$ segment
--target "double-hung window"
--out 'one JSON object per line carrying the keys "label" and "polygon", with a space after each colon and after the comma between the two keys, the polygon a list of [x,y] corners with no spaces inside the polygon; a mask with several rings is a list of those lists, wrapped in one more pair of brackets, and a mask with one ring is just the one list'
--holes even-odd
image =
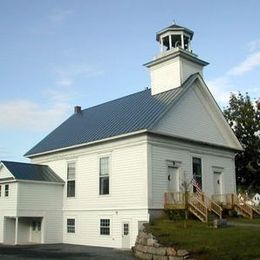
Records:
{"label": "double-hung window", "polygon": [[67,220],[67,233],[75,233],[75,219],[70,218],[68,219]]}
{"label": "double-hung window", "polygon": [[[196,181],[202,191],[202,165],[201,158],[193,157],[192,160],[193,173],[193,177]],[[193,186],[193,191],[196,192],[196,188],[194,187]]]}
{"label": "double-hung window", "polygon": [[100,195],[104,195],[109,194],[109,157],[101,157],[99,163],[99,193]]}
{"label": "double-hung window", "polygon": [[67,197],[75,197],[75,187],[76,171],[76,166],[75,162],[69,162],[67,165]]}
{"label": "double-hung window", "polygon": [[8,197],[9,195],[9,185],[7,183],[5,186],[5,197]]}
{"label": "double-hung window", "polygon": [[100,219],[100,235],[110,235],[110,219]]}

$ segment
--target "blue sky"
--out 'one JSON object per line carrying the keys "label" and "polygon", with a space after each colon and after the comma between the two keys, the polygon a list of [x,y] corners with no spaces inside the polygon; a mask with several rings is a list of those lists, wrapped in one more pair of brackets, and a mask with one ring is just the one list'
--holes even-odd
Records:
{"label": "blue sky", "polygon": [[150,85],[148,70],[143,65],[159,52],[159,47],[155,39],[155,33],[174,22],[194,30],[193,50],[201,58],[211,63],[204,70],[205,80],[221,108],[227,103],[230,92],[248,91],[250,96],[256,98],[260,97],[260,1],[256,0],[217,1],[205,0],[198,1],[152,0],[94,0],[43,0],[0,0],[0,90],[0,160],[10,160],[27,161],[22,155],[74,112],[73,107],[78,104],[85,108],[129,94],[139,91]]}

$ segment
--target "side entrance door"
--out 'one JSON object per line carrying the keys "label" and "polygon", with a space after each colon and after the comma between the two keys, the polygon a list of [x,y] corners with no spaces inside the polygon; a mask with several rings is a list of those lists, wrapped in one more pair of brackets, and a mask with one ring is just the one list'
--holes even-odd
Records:
{"label": "side entrance door", "polygon": [[39,219],[35,220],[32,220],[31,225],[31,242],[34,243],[41,243],[41,220]]}
{"label": "side entrance door", "polygon": [[179,172],[177,167],[169,166],[168,167],[168,191],[171,192],[179,192],[180,190],[180,186],[179,188],[180,183],[179,182]]}
{"label": "side entrance door", "polygon": [[222,187],[221,176],[221,172],[214,171],[214,194],[222,194]]}
{"label": "side entrance door", "polygon": [[126,221],[122,222],[122,248],[130,248],[130,226],[129,221]]}

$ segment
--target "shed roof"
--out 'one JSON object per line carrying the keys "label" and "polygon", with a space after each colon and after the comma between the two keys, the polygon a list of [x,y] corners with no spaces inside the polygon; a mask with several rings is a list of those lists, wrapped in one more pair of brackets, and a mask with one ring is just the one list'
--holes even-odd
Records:
{"label": "shed roof", "polygon": [[10,172],[14,177],[17,180],[30,180],[34,181],[53,182],[64,183],[64,181],[57,175],[55,173],[50,167],[46,165],[42,165],[26,163],[17,162],[5,161],[1,161],[1,162]]}

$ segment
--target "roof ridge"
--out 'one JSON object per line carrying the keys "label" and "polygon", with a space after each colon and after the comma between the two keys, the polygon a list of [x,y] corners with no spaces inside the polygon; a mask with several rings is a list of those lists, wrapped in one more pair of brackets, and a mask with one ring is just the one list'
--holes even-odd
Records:
{"label": "roof ridge", "polygon": [[130,94],[129,94],[125,96],[119,97],[112,100],[106,101],[103,103],[98,104],[87,108],[85,108],[81,111],[83,111],[99,107],[100,106],[102,106],[109,103],[112,103],[119,100],[127,98],[131,96],[133,96],[141,93],[142,92],[151,91],[151,88],[146,88],[148,89],[143,90]]}
{"label": "roof ridge", "polygon": [[30,163],[23,162],[9,161],[5,160],[1,160],[0,162],[4,164],[6,163],[10,163],[21,164],[27,165],[42,166],[47,166],[48,168],[48,165],[42,164],[31,163],[29,162]]}
{"label": "roof ridge", "polygon": [[151,93],[151,89],[147,89],[140,91],[91,107],[84,109],[81,116],[72,115],[66,120],[51,132],[43,139],[39,142],[24,155],[28,157],[37,156],[46,153],[56,151],[56,152],[60,149],[68,149],[77,145],[82,145],[112,137],[119,136],[141,130],[149,130],[161,118],[160,115],[167,111],[167,107],[171,105],[174,100],[182,90],[184,85],[153,95]]}

